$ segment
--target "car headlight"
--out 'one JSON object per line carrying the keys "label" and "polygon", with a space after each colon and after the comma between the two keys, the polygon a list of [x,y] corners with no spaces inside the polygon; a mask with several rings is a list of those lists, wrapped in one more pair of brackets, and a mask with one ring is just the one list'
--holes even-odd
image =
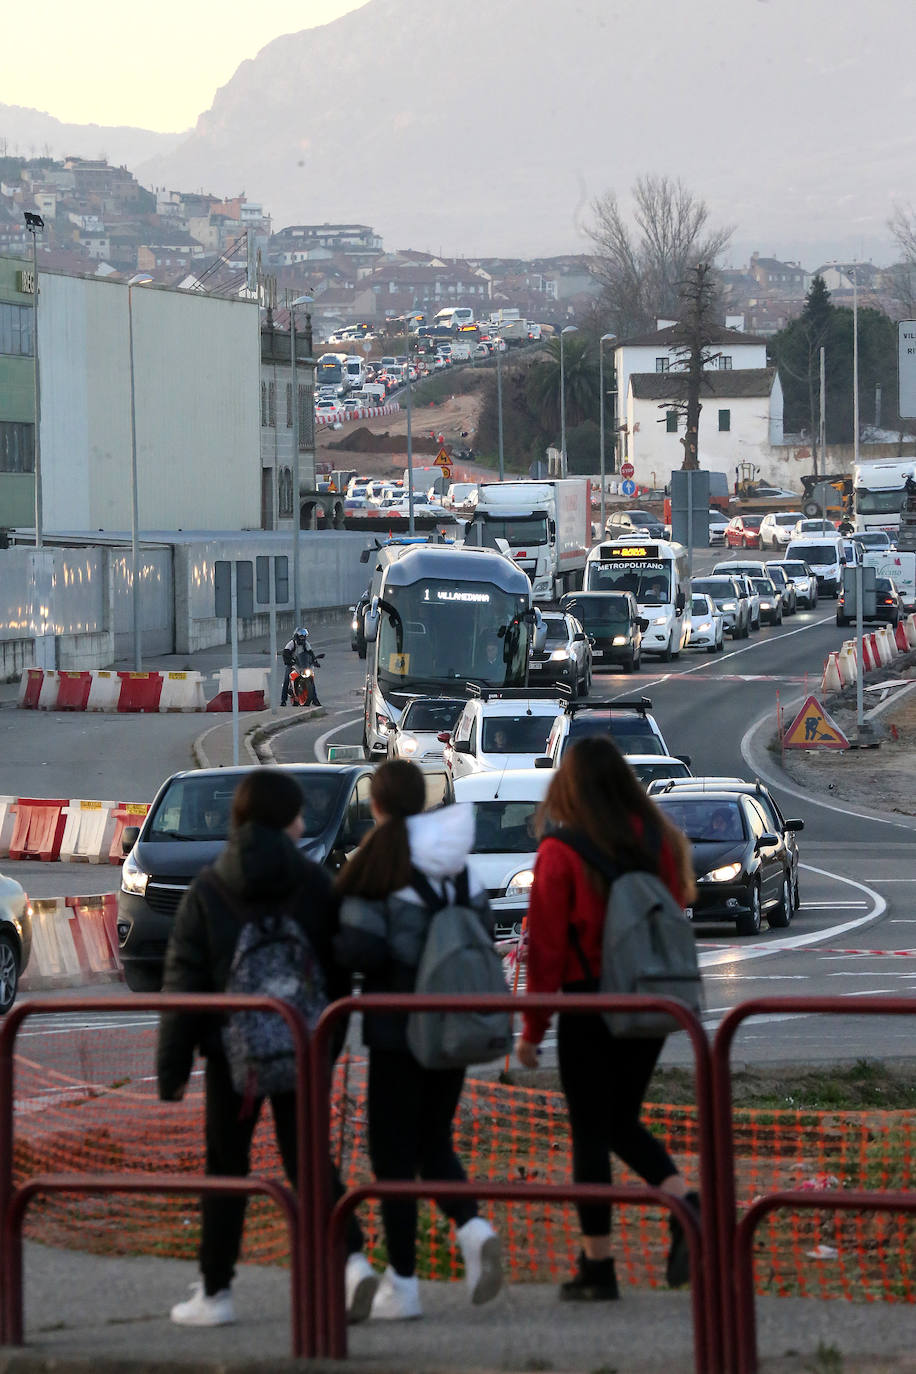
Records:
{"label": "car headlight", "polygon": [[699,625],[697,629],[697,633],[706,633],[711,631],[712,627],[711,622],[704,622]]}
{"label": "car headlight", "polygon": [[569,651],[564,648],[552,651],[549,656],[551,661],[561,661],[567,659],[570,655]]}
{"label": "car headlight", "polygon": [[376,712],[376,727],[379,734],[386,735],[392,727],[392,723],[386,715]]}
{"label": "car headlight", "polygon": [[121,889],[130,895],[145,896],[149,879],[149,874],[141,869],[134,856],[132,851],[125,859],[121,869],[122,876]]}
{"label": "car headlight", "polygon": [[[621,646],[627,643],[627,635],[615,635],[611,643],[615,646]],[[660,621],[655,623],[661,623]]]}
{"label": "car headlight", "polygon": [[711,871],[704,876],[709,880],[716,882],[725,882],[730,881],[737,877],[741,871],[742,866],[740,862],[734,862]]}
{"label": "car headlight", "polygon": [[398,749],[401,754],[407,756],[415,754],[418,749],[418,741],[413,736],[401,734],[398,744]]}
{"label": "car headlight", "polygon": [[760,610],[769,610],[773,609],[773,604],[770,600],[765,600],[760,602]]}
{"label": "car headlight", "polygon": [[652,619],[652,624],[658,626],[665,625],[667,622],[667,617],[661,616],[663,617],[657,617]]}
{"label": "car headlight", "polygon": [[729,611],[733,611],[737,609],[737,603],[733,601],[723,602],[721,609]]}
{"label": "car headlight", "polygon": [[506,890],[506,897],[528,897],[534,878],[534,872],[531,868],[518,871],[510,881]]}
{"label": "car headlight", "polygon": [[354,617],[351,622],[351,630],[355,632],[358,630],[358,620]]}

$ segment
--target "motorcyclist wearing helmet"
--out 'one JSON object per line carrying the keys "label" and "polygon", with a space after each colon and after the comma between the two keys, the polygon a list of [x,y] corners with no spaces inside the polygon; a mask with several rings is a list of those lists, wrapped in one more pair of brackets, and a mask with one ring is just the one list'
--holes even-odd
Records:
{"label": "motorcyclist wearing helmet", "polygon": [[[281,707],[287,704],[290,692],[290,671],[299,664],[315,669],[316,657],[309,641],[309,633],[307,627],[297,627],[282,651],[282,657],[286,670],[280,703]],[[320,705],[317,695],[317,687],[313,676],[310,705]]]}

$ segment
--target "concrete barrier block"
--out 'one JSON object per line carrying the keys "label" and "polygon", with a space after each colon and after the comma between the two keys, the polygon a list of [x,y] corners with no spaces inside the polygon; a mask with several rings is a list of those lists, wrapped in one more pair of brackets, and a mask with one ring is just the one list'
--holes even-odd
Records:
{"label": "concrete barrier block", "polygon": [[92,673],[92,679],[86,709],[93,712],[112,711],[117,710],[121,687],[120,681],[117,672],[103,670]]}
{"label": "concrete barrier block", "polygon": [[159,705],[160,712],[185,712],[204,711],[206,707],[203,685],[203,678],[200,672],[187,671],[183,672],[166,672],[162,674],[163,679]]}
{"label": "concrete barrier block", "polygon": [[69,913],[64,898],[32,899],[33,916],[32,921],[32,949],[27,973],[32,986],[34,979],[45,978],[56,980],[69,979],[79,983],[81,975],[81,966],[70,928]]}
{"label": "concrete barrier block", "polygon": [[24,671],[21,676],[18,700],[18,708],[23,709],[37,709],[44,675],[43,669],[31,668]]}
{"label": "concrete barrier block", "polygon": [[37,704],[39,710],[52,710],[56,708],[59,686],[59,674],[56,670],[44,669]]}
{"label": "concrete barrier block", "polygon": [[116,801],[105,801],[72,799],[64,810],[66,823],[60,850],[61,861],[87,860],[92,863],[99,863],[106,859],[115,827],[113,813],[120,804]]}
{"label": "concrete barrier block", "polygon": [[9,848],[14,829],[14,808],[18,799],[11,796],[0,796],[0,857],[7,856],[9,852]]}

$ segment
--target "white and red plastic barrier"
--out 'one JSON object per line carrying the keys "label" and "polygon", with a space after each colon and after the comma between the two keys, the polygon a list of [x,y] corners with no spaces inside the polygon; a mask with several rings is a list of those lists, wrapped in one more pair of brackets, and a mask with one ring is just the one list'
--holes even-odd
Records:
{"label": "white and red plastic barrier", "polygon": [[362,407],[358,409],[345,410],[341,408],[334,412],[316,414],[315,422],[318,427],[347,422],[357,419],[366,419],[387,416],[398,412],[400,408],[399,403],[395,402],[377,407]]}
{"label": "white and red plastic barrier", "polygon": [[120,843],[126,826],[140,826],[149,809],[149,804],[63,798],[59,799],[1,796],[0,801],[0,856],[14,860],[35,859],[46,862],[58,861],[120,864],[123,860]]}
{"label": "white and red plastic barrier", "polygon": [[[100,671],[61,671],[30,668],[22,674],[17,705],[22,709],[70,711],[137,713],[200,712],[208,710],[230,710],[232,705],[208,705],[205,695],[203,674],[193,671],[152,671],[148,672]],[[241,673],[260,675],[251,690],[261,689],[261,697],[241,704],[243,710],[265,709],[267,694],[267,669],[244,669]],[[220,670],[219,693],[223,690],[223,676],[230,670]]]}
{"label": "white and red plastic barrier", "polygon": [[120,980],[123,976],[117,937],[117,894],[109,893],[100,895],[32,900],[32,943],[30,960],[21,981],[23,989],[38,990]]}

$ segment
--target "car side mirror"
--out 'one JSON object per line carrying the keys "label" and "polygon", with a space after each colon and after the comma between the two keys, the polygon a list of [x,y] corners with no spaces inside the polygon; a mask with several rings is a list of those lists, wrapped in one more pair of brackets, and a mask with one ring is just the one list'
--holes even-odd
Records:
{"label": "car side mirror", "polygon": [[471,752],[469,740],[457,740],[453,742],[452,748],[454,753],[469,755]]}
{"label": "car side mirror", "polygon": [[676,595],[676,609],[679,611],[683,611],[686,605],[686,594],[683,590],[679,590]]}
{"label": "car side mirror", "polygon": [[535,768],[543,769],[546,768],[548,769],[553,767],[553,762],[551,756],[538,756],[534,761]]}
{"label": "car side mirror", "polygon": [[121,841],[122,854],[128,855],[136,843],[140,832],[140,827],[134,826],[128,826],[123,829]]}
{"label": "car side mirror", "polygon": [[370,606],[364,611],[363,622],[364,635],[367,642],[376,642],[378,635],[380,613],[378,605],[378,597],[374,597]]}
{"label": "car side mirror", "polygon": [[646,618],[639,618],[638,623],[641,632],[645,633],[649,629],[650,621]]}
{"label": "car side mirror", "polygon": [[686,766],[690,767],[692,763],[692,756],[688,754],[680,754],[675,756],[679,761],[683,762]]}
{"label": "car side mirror", "polygon": [[759,836],[755,844],[755,852],[759,852],[764,849],[774,848],[778,846],[780,842],[780,837],[774,833],[770,832],[766,832]]}
{"label": "car side mirror", "polygon": [[451,738],[450,732],[446,731],[442,731],[437,734],[437,740],[444,744],[448,744]]}
{"label": "car side mirror", "polygon": [[586,642],[587,638],[584,632],[579,632],[573,635],[573,642],[576,643]]}
{"label": "car side mirror", "polygon": [[784,828],[786,831],[796,833],[805,829],[805,821],[802,819],[789,819],[784,822]]}

